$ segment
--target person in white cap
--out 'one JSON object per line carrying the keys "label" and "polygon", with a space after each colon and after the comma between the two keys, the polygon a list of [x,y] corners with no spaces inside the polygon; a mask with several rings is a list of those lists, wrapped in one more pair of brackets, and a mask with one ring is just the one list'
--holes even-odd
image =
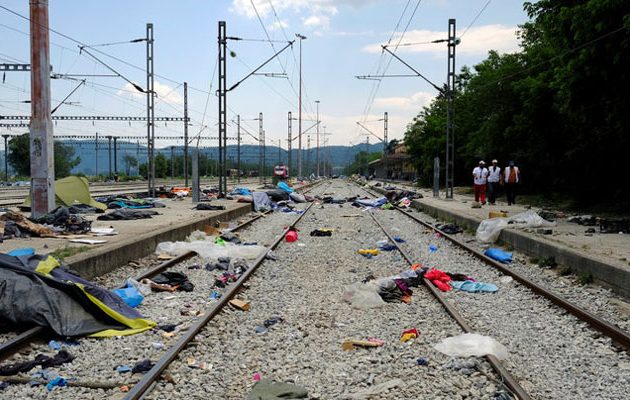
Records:
{"label": "person in white cap", "polygon": [[480,202],[482,205],[486,205],[486,186],[488,174],[488,170],[485,166],[485,162],[482,160],[480,160],[478,166],[474,168],[472,173],[474,181],[474,196],[476,202]]}
{"label": "person in white cap", "polygon": [[502,181],[502,169],[498,165],[498,160],[492,160],[492,165],[488,169],[487,188],[488,196],[488,200],[489,204],[494,205],[496,201],[496,195],[498,191],[499,185]]}

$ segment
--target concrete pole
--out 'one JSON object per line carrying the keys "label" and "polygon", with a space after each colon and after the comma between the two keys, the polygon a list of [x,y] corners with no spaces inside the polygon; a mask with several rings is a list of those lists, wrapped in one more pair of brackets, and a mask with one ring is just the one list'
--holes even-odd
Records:
{"label": "concrete pole", "polygon": [[49,51],[48,0],[30,0],[30,27],[31,49],[31,111],[30,134],[31,204],[31,217],[36,218],[51,211],[55,206],[53,126],[51,116],[50,71]]}
{"label": "concrete pole", "polygon": [[241,148],[240,150],[241,142],[241,134],[240,119],[240,115],[237,115],[237,177],[237,181],[240,185],[241,179]]}
{"label": "concrete pole", "polygon": [[5,170],[5,183],[8,182],[8,140],[9,134],[4,134],[6,135],[2,135],[4,139],[4,152]]}
{"label": "concrete pole", "polygon": [[114,149],[114,175],[118,175],[117,164],[117,137],[113,137]]}
{"label": "concrete pole", "polygon": [[315,102],[317,107],[316,128],[316,136],[317,134],[316,142],[317,148],[316,152],[317,174],[318,178],[320,175],[320,143],[319,122],[320,124],[319,117],[319,105],[320,101],[316,100]]}
{"label": "concrete pole", "polygon": [[188,98],[188,89],[187,82],[184,82],[184,167],[185,187],[188,187],[188,181],[189,177],[188,172],[188,101],[187,96]]}
{"label": "concrete pole", "polygon": [[299,60],[299,92],[298,109],[299,107],[298,116],[298,177],[302,177],[302,40],[307,38],[299,33],[295,35],[300,39]]}
{"label": "concrete pole", "polygon": [[288,113],[288,140],[287,138],[288,144],[287,150],[288,152],[288,162],[287,160],[288,171],[289,175],[293,173],[292,170],[292,118],[292,114],[290,110]]}
{"label": "concrete pole", "polygon": [[97,131],[95,135],[96,136],[95,149],[95,176],[98,181],[98,152],[99,146],[98,148],[99,142],[98,143],[99,138],[98,132]]}

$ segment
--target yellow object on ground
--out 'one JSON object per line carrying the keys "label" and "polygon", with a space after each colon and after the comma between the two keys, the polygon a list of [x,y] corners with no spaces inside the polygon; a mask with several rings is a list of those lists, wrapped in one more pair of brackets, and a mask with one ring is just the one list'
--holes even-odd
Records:
{"label": "yellow object on ground", "polygon": [[379,250],[377,249],[359,249],[357,252],[362,255],[370,255],[375,256],[379,254]]}

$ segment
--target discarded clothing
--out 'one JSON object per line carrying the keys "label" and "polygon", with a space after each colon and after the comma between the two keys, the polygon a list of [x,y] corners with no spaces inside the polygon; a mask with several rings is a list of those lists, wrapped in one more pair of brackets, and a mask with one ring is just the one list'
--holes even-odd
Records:
{"label": "discarded clothing", "polygon": [[206,264],[205,269],[209,271],[212,271],[216,269],[226,271],[229,269],[230,263],[230,258],[228,257],[219,257],[216,263],[210,263]]}
{"label": "discarded clothing", "polygon": [[260,212],[266,211],[271,209],[271,202],[270,198],[268,194],[264,192],[253,192],[252,196],[254,208],[255,211]]}
{"label": "discarded clothing", "polygon": [[463,281],[451,281],[451,287],[464,291],[473,293],[480,292],[494,292],[498,291],[498,287],[496,285],[488,283],[471,281],[472,280],[467,280]]}
{"label": "discarded clothing", "polygon": [[24,372],[28,372],[29,371],[37,366],[41,366],[43,368],[47,368],[60,365],[71,362],[74,358],[72,355],[65,350],[60,350],[55,356],[51,357],[41,354],[37,355],[34,360],[11,364],[7,364],[0,366],[0,376],[9,376]]}
{"label": "discarded clothing", "polygon": [[230,231],[226,231],[220,235],[220,238],[227,242],[230,242],[236,244],[240,244],[241,242],[240,238],[235,234]]}
{"label": "discarded clothing", "polygon": [[436,225],[436,228],[447,234],[451,235],[456,234],[463,232],[463,231],[458,225],[454,224],[452,224],[438,225],[440,224]]}
{"label": "discarded clothing", "polygon": [[300,194],[296,192],[291,192],[289,195],[290,199],[297,203],[304,203],[307,201],[304,195]]}
{"label": "discarded clothing", "polygon": [[388,200],[385,196],[380,198],[376,199],[358,199],[354,201],[353,205],[357,205],[365,207],[380,207],[385,204],[386,204]]}
{"label": "discarded clothing", "polygon": [[497,248],[488,248],[483,254],[487,256],[502,263],[510,263],[512,260],[512,253],[510,253],[506,252],[501,249]]}
{"label": "discarded clothing", "polygon": [[98,220],[132,220],[152,218],[153,215],[159,215],[159,213],[155,211],[151,210],[139,210],[126,208],[124,209],[118,209],[112,212],[97,217]]}
{"label": "discarded clothing", "polygon": [[280,181],[277,185],[278,189],[279,189],[289,194],[294,192],[294,188],[293,190],[286,182]]}
{"label": "discarded clothing", "polygon": [[136,363],[132,369],[132,373],[143,373],[148,371],[152,368],[154,364],[148,359],[146,359]]}
{"label": "discarded clothing", "polygon": [[[278,189],[274,190],[270,190],[266,192],[266,193],[272,201],[278,202],[281,201],[287,201],[290,199],[289,194],[288,192]],[[254,196],[255,194],[257,192],[254,192]]]}
{"label": "discarded clothing", "polygon": [[466,333],[457,336],[445,338],[439,343],[434,346],[436,350],[444,354],[454,357],[484,356],[490,354],[495,356],[500,360],[506,359],[508,356],[507,348],[497,341],[490,337],[472,333]]}
{"label": "discarded clothing", "polygon": [[444,292],[447,292],[453,289],[451,287],[448,283],[452,279],[446,273],[437,269],[433,268],[424,273],[424,278],[429,280],[439,289]]}
{"label": "discarded clothing", "polygon": [[207,203],[198,203],[195,208],[197,210],[225,210],[226,208],[225,206],[221,205],[214,205]]}
{"label": "discarded clothing", "polygon": [[169,271],[165,271],[153,277],[153,282],[160,284],[166,284],[172,286],[177,287],[177,289],[183,291],[190,292],[194,290],[194,285],[189,281],[187,276],[181,272]]}
{"label": "discarded clothing", "polygon": [[69,207],[68,206],[68,211],[72,214],[87,214],[102,213],[105,211],[98,208],[83,204],[75,204]]}
{"label": "discarded clothing", "polygon": [[153,204],[145,201],[119,199],[108,203],[107,206],[110,209],[119,209],[123,208],[136,209],[142,209],[153,208]]}
{"label": "discarded clothing", "polygon": [[51,256],[34,255],[30,256],[14,257],[0,253],[0,319],[8,322],[16,328],[29,327],[33,325],[47,327],[62,337],[87,335],[98,336],[117,336],[133,334],[147,330],[155,326],[154,322],[144,319],[139,312],[125,304],[122,299],[110,291],[80,277],[73,273]]}
{"label": "discarded clothing", "polygon": [[252,194],[252,193],[249,189],[241,187],[238,187],[234,189],[231,194],[236,195],[251,196]]}
{"label": "discarded clothing", "polygon": [[306,389],[296,385],[276,382],[266,379],[262,379],[254,384],[249,394],[247,395],[246,400],[273,400],[296,399],[301,399],[308,398],[308,393]]}
{"label": "discarded clothing", "polygon": [[52,229],[30,221],[25,216],[20,213],[12,211],[9,211],[4,214],[0,216],[0,221],[11,221],[23,232],[28,232],[37,236],[44,237],[53,237],[56,235]]}
{"label": "discarded clothing", "polygon": [[33,220],[35,222],[41,224],[46,224],[61,228],[64,232],[69,233],[78,234],[88,232],[91,226],[91,221],[87,221],[79,215],[73,214],[70,211],[68,207],[62,207],[57,208],[49,213],[43,215]]}

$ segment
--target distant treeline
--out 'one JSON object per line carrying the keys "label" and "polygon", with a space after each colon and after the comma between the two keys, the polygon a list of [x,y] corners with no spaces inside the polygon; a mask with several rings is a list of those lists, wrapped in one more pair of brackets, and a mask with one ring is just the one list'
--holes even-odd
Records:
{"label": "distant treeline", "polygon": [[[531,21],[521,26],[520,37],[522,49],[520,53],[499,55],[494,51],[482,62],[472,68],[463,67],[456,79],[455,106],[455,181],[459,186],[471,183],[471,171],[481,158],[488,162],[495,157],[504,166],[512,159],[521,167],[523,181],[522,190],[532,194],[557,195],[572,199],[579,206],[607,203],[621,207],[630,205],[630,185],[628,161],[630,155],[630,0],[540,0],[523,3]],[[405,141],[417,164],[421,179],[428,183],[432,177],[433,157],[439,156],[443,165],[445,156],[446,97],[442,94],[420,112],[408,126]]]}

